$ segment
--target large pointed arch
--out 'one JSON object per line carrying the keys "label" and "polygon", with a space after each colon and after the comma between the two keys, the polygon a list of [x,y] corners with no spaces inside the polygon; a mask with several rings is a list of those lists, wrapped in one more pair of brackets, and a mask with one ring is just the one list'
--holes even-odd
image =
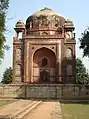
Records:
{"label": "large pointed arch", "polygon": [[[37,49],[34,54],[33,57],[33,73],[34,81],[37,82],[44,80],[48,79],[47,80],[47,82],[51,80],[52,78],[51,79],[49,78],[51,77],[54,76],[55,76],[55,71],[56,73],[55,69],[56,71],[56,57],[55,53],[51,50],[47,48],[43,47],[38,49]],[[42,79],[42,74],[44,78],[45,77],[47,78]],[[40,77],[41,74],[41,79]],[[46,75],[47,73],[47,76]],[[50,76],[50,77],[49,77],[48,76]]]}
{"label": "large pointed arch", "polygon": [[[56,63],[56,57],[55,53],[51,50],[45,47],[43,47],[38,49],[34,52],[33,57],[33,63],[35,63],[39,65],[40,65],[40,63],[41,59],[46,58],[49,63],[49,66],[52,67],[50,68],[55,67]],[[50,60],[52,61],[49,61]]]}
{"label": "large pointed arch", "polygon": [[51,51],[56,55],[56,53],[53,48],[51,48],[45,45],[46,46],[41,45],[43,46],[38,47],[35,49],[34,50],[32,53],[32,55],[33,57],[35,53],[39,50],[45,48]]}

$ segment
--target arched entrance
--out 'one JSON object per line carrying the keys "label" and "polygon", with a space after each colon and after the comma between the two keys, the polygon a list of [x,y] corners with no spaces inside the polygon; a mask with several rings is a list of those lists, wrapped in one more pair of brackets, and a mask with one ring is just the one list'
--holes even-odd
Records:
{"label": "arched entrance", "polygon": [[45,48],[41,48],[37,50],[36,50],[33,56],[33,82],[42,83],[50,83],[55,81],[56,71],[56,57],[54,52],[49,49],[44,47]]}

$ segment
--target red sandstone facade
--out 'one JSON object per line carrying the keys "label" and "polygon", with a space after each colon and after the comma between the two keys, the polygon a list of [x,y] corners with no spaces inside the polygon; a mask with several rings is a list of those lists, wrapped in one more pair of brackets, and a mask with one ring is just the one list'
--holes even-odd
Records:
{"label": "red sandstone facade", "polygon": [[[16,35],[13,39],[13,83],[75,83],[76,75],[76,70],[75,51],[75,36],[73,32],[74,30],[74,26],[72,21],[68,19],[69,20],[67,20],[59,14],[55,12],[48,8],[45,8],[35,13],[29,17],[28,18],[26,21],[26,25],[21,21],[20,20],[17,22],[15,27]],[[19,33],[21,32],[22,34],[22,38],[19,38]]]}

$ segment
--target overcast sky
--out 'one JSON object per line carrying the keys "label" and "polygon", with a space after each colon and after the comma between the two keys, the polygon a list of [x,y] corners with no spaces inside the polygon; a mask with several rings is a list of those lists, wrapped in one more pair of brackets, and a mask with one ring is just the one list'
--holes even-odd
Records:
{"label": "overcast sky", "polygon": [[[82,58],[82,51],[80,51],[79,47],[79,43],[78,38],[79,38],[81,34],[84,30],[89,24],[89,11],[88,13],[89,7],[89,0],[57,0],[10,0],[10,3],[7,16],[8,20],[7,19],[7,24],[8,32],[6,34],[7,39],[7,43],[10,47],[10,50],[8,51],[6,51],[4,60],[3,61],[1,66],[0,64],[0,77],[2,77],[2,72],[3,74],[4,70],[10,66],[12,66],[13,54],[12,56],[13,50],[13,37],[15,34],[13,27],[14,29],[15,24],[19,19],[24,21],[25,24],[25,22],[28,16],[29,16],[35,12],[45,7],[51,8],[52,9],[60,14],[66,18],[72,19],[74,23],[76,30],[75,29],[76,37],[76,56]],[[88,64],[89,66],[89,58],[83,58],[83,62],[88,69],[89,69]]]}

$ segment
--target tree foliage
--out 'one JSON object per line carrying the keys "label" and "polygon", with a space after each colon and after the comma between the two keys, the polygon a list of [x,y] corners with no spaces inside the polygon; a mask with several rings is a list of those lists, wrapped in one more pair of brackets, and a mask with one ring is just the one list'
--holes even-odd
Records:
{"label": "tree foliage", "polygon": [[6,13],[8,8],[9,2],[9,0],[0,0],[0,64],[1,62],[1,61],[4,57],[4,53],[6,46],[5,45],[6,39],[4,34],[5,34],[6,29],[5,25],[6,19]]}
{"label": "tree foliage", "polygon": [[10,66],[8,69],[7,67],[4,73],[3,72],[3,77],[1,83],[6,84],[10,84],[12,81],[12,68]]}
{"label": "tree foliage", "polygon": [[78,58],[76,60],[76,83],[79,84],[88,84],[89,82],[89,75],[86,69],[86,68],[82,62],[82,60]]}
{"label": "tree foliage", "polygon": [[83,57],[86,56],[88,56],[89,58],[89,27],[86,29],[85,30],[81,35],[81,38],[79,38],[80,44],[80,49],[83,49]]}

